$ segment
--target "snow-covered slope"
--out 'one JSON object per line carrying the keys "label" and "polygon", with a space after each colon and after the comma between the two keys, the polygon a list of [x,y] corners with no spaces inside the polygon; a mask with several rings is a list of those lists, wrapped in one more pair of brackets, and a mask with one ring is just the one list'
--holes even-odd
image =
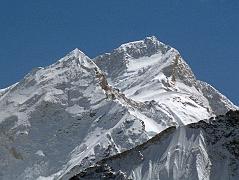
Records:
{"label": "snow-covered slope", "polygon": [[229,109],[237,109],[232,103],[211,86],[201,81],[197,81],[188,65],[182,59],[176,50],[160,42],[154,37],[149,37],[144,40],[125,44],[112,52],[98,57],[92,60],[79,50],[76,49],[54,64],[44,68],[36,68],[26,75],[23,80],[5,89],[0,90],[0,179],[30,179],[67,179],[77,172],[102,159],[127,150],[143,143],[153,136],[171,126],[180,126],[208,118],[216,114],[224,113]]}
{"label": "snow-covered slope", "polygon": [[207,121],[203,121],[178,128],[171,127],[162,132],[151,139],[147,142],[128,151],[103,160],[99,162],[95,165],[83,171],[77,175],[72,177],[72,180],[83,179],[123,179],[146,180],[150,179],[159,180],[164,180],[168,179],[173,180],[204,180],[208,179],[213,180],[237,180],[239,176],[239,111],[230,111],[224,116],[213,118]]}

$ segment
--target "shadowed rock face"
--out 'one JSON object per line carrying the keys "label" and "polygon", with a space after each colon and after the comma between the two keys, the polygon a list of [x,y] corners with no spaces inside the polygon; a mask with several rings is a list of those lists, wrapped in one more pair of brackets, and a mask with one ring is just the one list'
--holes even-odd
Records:
{"label": "shadowed rock face", "polygon": [[[200,121],[177,129],[173,128],[169,128],[151,139],[145,143],[125,152],[103,160],[99,161],[96,165],[89,168],[72,177],[72,180],[83,179],[216,179],[238,179],[239,175],[239,111],[229,111],[224,115],[218,116],[209,120]],[[181,150],[187,151],[182,153]]]}

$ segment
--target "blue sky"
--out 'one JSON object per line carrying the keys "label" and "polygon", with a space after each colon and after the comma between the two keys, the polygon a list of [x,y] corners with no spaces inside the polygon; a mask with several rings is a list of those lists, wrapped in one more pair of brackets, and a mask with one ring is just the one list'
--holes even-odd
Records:
{"label": "blue sky", "polygon": [[142,39],[146,36],[153,35],[157,36],[159,40],[172,46],[179,50],[184,58],[190,65],[198,78],[210,83],[231,99],[234,103],[239,104],[239,44],[239,0],[117,0],[52,0],[43,0],[39,1],[27,0],[22,1],[16,0],[1,0],[0,5],[0,88],[3,88],[20,80],[28,72],[34,67],[39,66],[45,66],[51,64],[64,55],[73,49],[77,47],[91,57],[110,51],[125,42]]}

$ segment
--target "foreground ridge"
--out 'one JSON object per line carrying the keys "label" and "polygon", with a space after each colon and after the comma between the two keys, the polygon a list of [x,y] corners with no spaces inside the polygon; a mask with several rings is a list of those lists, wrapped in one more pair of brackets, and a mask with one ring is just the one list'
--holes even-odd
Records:
{"label": "foreground ridge", "polygon": [[77,175],[71,178],[72,180],[83,179],[176,179],[238,179],[239,173],[239,111],[230,111],[225,115],[217,116],[217,117],[184,126],[177,129],[171,127],[160,133],[145,143],[132,149],[100,161]]}

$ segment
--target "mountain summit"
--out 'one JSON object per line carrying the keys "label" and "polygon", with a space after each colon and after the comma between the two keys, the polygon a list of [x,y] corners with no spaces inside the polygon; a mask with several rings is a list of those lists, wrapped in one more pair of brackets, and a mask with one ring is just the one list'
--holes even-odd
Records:
{"label": "mountain summit", "polygon": [[183,127],[188,124],[226,113],[229,109],[236,110],[237,108],[233,103],[211,86],[204,82],[198,81],[190,68],[180,55],[177,50],[160,42],[153,36],[140,41],[131,42],[122,45],[113,51],[91,59],[77,48],[55,63],[47,67],[34,69],[19,82],[7,88],[0,91],[0,156],[1,160],[0,167],[0,179],[6,180],[13,179],[23,180],[48,179],[68,179],[94,164],[98,161],[133,148],[147,141],[159,133],[170,127]]}
{"label": "mountain summit", "polygon": [[[180,119],[185,119],[193,121],[199,119],[203,119],[211,115],[218,115],[226,113],[230,109],[235,109],[235,106],[224,96],[211,86],[204,82],[198,81],[188,64],[183,59],[177,50],[160,42],[154,37],[148,37],[143,40],[124,44],[110,53],[98,56],[94,60],[99,67],[101,69],[106,73],[108,81],[113,86],[119,89],[128,97],[134,100],[142,102],[149,101],[156,101],[158,105],[165,107],[169,111],[175,112],[179,110],[176,114]],[[182,114],[187,114],[191,117],[179,117],[183,109],[186,111]],[[186,106],[190,106],[192,114],[190,116]],[[196,116],[198,111],[200,115]],[[178,109],[179,105],[182,107]],[[200,116],[203,114],[207,116]]]}

